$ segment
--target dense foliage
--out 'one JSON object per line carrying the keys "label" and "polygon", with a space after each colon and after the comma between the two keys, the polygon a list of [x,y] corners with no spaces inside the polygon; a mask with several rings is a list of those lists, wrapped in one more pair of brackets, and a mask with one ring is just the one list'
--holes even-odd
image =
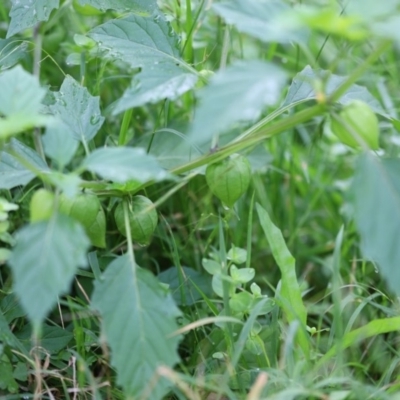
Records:
{"label": "dense foliage", "polygon": [[0,397],[6,399],[294,399],[399,399],[400,356],[398,347],[400,278],[400,122],[398,116],[400,0],[308,0],[176,0],[7,0],[0,3]]}

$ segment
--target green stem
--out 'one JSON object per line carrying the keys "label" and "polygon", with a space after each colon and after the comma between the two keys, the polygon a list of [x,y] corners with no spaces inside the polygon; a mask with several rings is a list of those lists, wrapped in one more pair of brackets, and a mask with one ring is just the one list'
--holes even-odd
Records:
{"label": "green stem", "polygon": [[186,32],[185,53],[185,58],[188,63],[192,63],[193,61],[193,34],[192,36],[193,28],[193,19],[191,5],[191,0],[186,0]]}
{"label": "green stem", "polygon": [[267,127],[264,126],[268,123],[261,124],[257,124],[257,130],[253,129],[251,136],[245,138],[239,142],[233,142],[219,149],[213,153],[202,156],[190,162],[175,168],[170,171],[171,173],[176,175],[184,173],[207,164],[213,163],[221,160],[234,153],[256,144],[263,140],[290,129],[300,124],[308,121],[314,117],[322,114],[325,110],[325,106],[321,104],[316,104],[280,121]]}
{"label": "green stem", "polygon": [[369,55],[362,64],[357,67],[343,83],[333,92],[329,98],[329,102],[333,103],[340,99],[340,98],[368,69],[370,65],[374,63],[392,44],[390,41],[386,40],[379,45],[374,52]]}
{"label": "green stem", "polygon": [[[40,24],[37,24],[34,29],[33,39],[34,41],[34,48],[33,71],[33,75],[37,77],[38,81],[40,78],[40,66],[42,51],[42,37],[40,33]],[[45,155],[42,143],[41,136],[41,132],[40,128],[35,128],[33,133],[33,137],[35,148],[40,157],[45,161]]]}
{"label": "green stem", "polygon": [[127,134],[130,122],[132,117],[133,109],[129,109],[125,111],[119,134],[118,145],[122,146],[126,145],[127,139]]}
{"label": "green stem", "polygon": [[133,249],[132,238],[130,229],[129,218],[129,214],[128,203],[126,199],[123,200],[124,219],[126,236],[127,237],[128,255],[129,257],[133,268],[135,269],[136,267],[135,259]]}

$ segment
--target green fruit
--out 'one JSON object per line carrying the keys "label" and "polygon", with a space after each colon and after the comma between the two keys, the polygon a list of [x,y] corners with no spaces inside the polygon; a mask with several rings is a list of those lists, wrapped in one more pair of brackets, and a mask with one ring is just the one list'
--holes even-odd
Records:
{"label": "green fruit", "polygon": [[[132,200],[129,204],[129,225],[132,241],[138,242],[140,244],[148,244],[158,222],[158,216],[155,208],[148,209],[154,205],[150,199],[139,195],[132,198]],[[123,203],[121,203],[116,207],[114,215],[117,227],[121,234],[126,237],[126,233],[125,224]]]}
{"label": "green fruit", "polygon": [[374,150],[379,149],[379,129],[378,118],[371,108],[365,103],[359,100],[355,100],[343,107],[339,114],[339,120],[332,117],[331,126],[332,132],[345,144],[353,148],[361,148],[361,142],[363,142],[370,148]]}
{"label": "green fruit", "polygon": [[97,196],[92,194],[81,194],[73,198],[69,198],[63,195],[60,197],[59,208],[60,212],[71,217],[82,224],[89,239],[94,246],[104,248],[105,246],[106,221],[104,211]]}
{"label": "green fruit", "polygon": [[49,220],[53,214],[54,208],[54,194],[47,190],[42,188],[36,191],[33,195],[30,202],[30,220],[32,223],[42,221]]}
{"label": "green fruit", "polygon": [[249,161],[243,156],[239,154],[233,154],[229,159],[209,165],[206,170],[206,181],[212,193],[221,200],[224,205],[231,208],[235,203],[247,189],[249,185],[251,176],[251,167]]}

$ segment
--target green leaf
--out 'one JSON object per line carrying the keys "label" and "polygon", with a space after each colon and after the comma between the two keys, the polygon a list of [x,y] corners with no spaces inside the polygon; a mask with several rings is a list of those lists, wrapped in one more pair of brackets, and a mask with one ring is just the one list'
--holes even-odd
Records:
{"label": "green leaf", "polygon": [[147,103],[155,103],[166,98],[174,100],[194,86],[197,80],[197,75],[183,71],[182,68],[171,63],[166,63],[159,63],[156,68],[152,67],[143,70],[133,79],[130,87],[125,91],[123,95],[113,106],[113,113],[116,114],[131,108],[141,106]]}
{"label": "green leaf", "polygon": [[79,143],[69,132],[69,128],[63,121],[57,121],[57,122],[47,127],[45,135],[42,138],[45,154],[58,163],[59,168],[62,169],[70,162],[78,147]]}
{"label": "green leaf", "polygon": [[157,0],[77,0],[82,5],[89,5],[101,10],[104,11],[108,9],[111,9],[123,12],[125,11],[136,12],[140,12],[151,13],[157,9]]}
{"label": "green leaf", "polygon": [[295,265],[295,260],[289,251],[284,240],[282,233],[272,222],[267,212],[257,202],[256,207],[260,222],[271,249],[272,254],[281,272],[281,288],[279,298],[281,302],[281,306],[289,322],[297,320],[302,324],[297,333],[297,341],[307,358],[309,355],[309,343],[305,331],[307,316],[307,311],[302,300],[301,291],[297,279]]}
{"label": "green leaf", "polygon": [[253,304],[253,297],[249,292],[243,291],[244,292],[236,293],[234,294],[229,301],[230,308],[236,313],[249,313]]}
{"label": "green leaf", "polygon": [[[73,334],[72,332],[55,325],[54,326],[45,324],[43,324],[40,340],[40,346],[44,349],[51,354],[55,354],[59,352],[64,349],[73,338]],[[28,324],[17,334],[18,338],[24,343],[28,351],[31,349],[31,326]]]}
{"label": "green leaf", "polygon": [[10,116],[14,114],[21,116],[25,115],[34,116],[38,114],[41,107],[41,102],[44,98],[46,93],[45,89],[41,88],[40,84],[37,78],[24,70],[20,65],[5,71],[0,74],[0,86],[2,90],[0,92],[0,115],[6,116]]}
{"label": "green leaf", "polygon": [[66,292],[69,288],[75,273],[79,267],[86,267],[87,263],[86,254],[90,244],[81,225],[65,215],[54,214],[50,221],[44,221],[28,225],[19,230],[16,235],[17,242],[9,262],[13,273],[15,291],[34,326],[38,326],[57,302],[58,296]]}
{"label": "green leaf", "polygon": [[59,8],[59,0],[12,0],[12,5],[10,13],[11,20],[6,37],[8,38],[21,31],[34,26],[41,21],[47,21],[53,9]]}
{"label": "green leaf", "polygon": [[152,380],[156,375],[157,366],[163,365],[171,367],[179,361],[177,350],[179,339],[174,333],[177,329],[176,317],[181,315],[170,295],[165,292],[155,277],[149,272],[133,264],[129,257],[125,255],[116,259],[109,265],[100,281],[96,281],[92,302],[92,307],[100,312],[104,332],[111,350],[111,362],[118,372],[117,378],[119,383],[124,389],[127,396],[139,398],[146,393],[147,398],[156,399],[161,399],[166,392],[169,383],[165,379]]}
{"label": "green leaf", "polygon": [[61,120],[68,128],[67,132],[75,139],[83,142],[87,142],[94,138],[104,122],[104,118],[101,114],[99,105],[100,97],[91,96],[87,89],[83,87],[71,77],[67,76],[62,85],[59,92],[55,92],[54,95],[56,102],[49,106],[50,111]]}
{"label": "green leaf", "polygon": [[247,258],[247,251],[244,249],[234,246],[233,245],[229,251],[228,251],[227,255],[227,259],[232,261],[235,264],[241,264],[245,262]]}
{"label": "green leaf", "polygon": [[211,287],[211,281],[210,277],[197,271],[192,268],[186,267],[182,267],[182,274],[180,279],[180,273],[178,267],[172,267],[160,273],[157,277],[160,281],[168,285],[176,304],[181,305],[192,305],[203,297],[196,288],[199,288],[203,294],[209,296],[212,294]]}
{"label": "green leaf", "polygon": [[97,149],[84,159],[83,167],[88,170],[99,175],[106,180],[123,183],[129,180],[134,180],[143,183],[153,180],[159,181],[169,178],[169,173],[159,166],[158,162],[153,156],[146,154],[145,150],[141,148],[116,147],[112,148],[105,148]]}
{"label": "green leaf", "polygon": [[400,270],[398,266],[400,262],[400,247],[398,243],[400,232],[400,159],[386,159],[380,160],[371,154],[364,154],[359,159],[351,189],[355,223],[361,237],[361,247],[364,257],[378,263],[382,274],[386,280],[390,289],[398,295],[400,294]]}
{"label": "green leaf", "polygon": [[233,264],[230,268],[230,274],[232,278],[235,282],[243,284],[248,282],[254,278],[255,274],[255,270],[252,268],[238,268],[234,265]]}
{"label": "green leaf", "polygon": [[400,22],[399,7],[398,9],[399,4],[397,0],[388,0],[384,2],[377,2],[373,0],[364,0],[362,3],[357,0],[349,0],[344,10],[346,15],[357,17],[370,32],[376,36],[391,39],[398,41],[400,40],[399,30],[397,28]]}
{"label": "green leaf", "polygon": [[0,139],[5,139],[12,135],[19,133],[36,126],[43,126],[50,122],[51,118],[45,116],[40,114],[41,102],[44,99],[46,92],[41,86],[37,78],[26,72],[20,65],[0,73]]}
{"label": "green leaf", "polygon": [[13,366],[6,354],[2,353],[0,356],[0,389],[6,390],[9,393],[17,393],[19,387],[13,376]]}
{"label": "green leaf", "polygon": [[28,43],[19,41],[12,39],[0,39],[0,72],[14,66],[16,64],[22,59],[26,56],[28,48]]}
{"label": "green leaf", "polygon": [[203,258],[202,261],[202,265],[206,271],[210,274],[214,275],[219,273],[222,271],[222,267],[221,264],[216,261],[208,259]]}
{"label": "green leaf", "polygon": [[207,142],[215,135],[225,132],[236,123],[247,121],[253,121],[259,118],[266,106],[277,104],[286,81],[286,73],[275,65],[260,61],[240,61],[215,74],[210,80],[210,84],[199,91],[200,104],[197,109],[191,130],[191,138],[196,142]]}
{"label": "green leaf", "polygon": [[276,0],[231,0],[213,4],[213,10],[228,23],[233,25],[240,31],[248,34],[264,42],[276,42],[280,43],[303,42],[307,39],[308,33],[306,29],[299,29],[286,22],[285,14],[292,9],[282,1]]}
{"label": "green leaf", "polygon": [[35,176],[33,172],[25,167],[19,160],[19,157],[27,162],[38,171],[42,173],[45,173],[49,171],[48,167],[39,155],[32,149],[26,146],[21,142],[15,139],[11,139],[10,143],[8,143],[0,154],[0,189],[9,189],[21,185],[25,185],[31,181]]}
{"label": "green leaf", "polygon": [[[329,71],[321,70],[314,71],[310,66],[306,66],[302,71],[295,76],[290,87],[282,107],[293,106],[311,100],[316,100],[317,96],[316,89],[316,85],[321,86],[322,81],[326,80],[324,88],[322,87],[324,94],[328,96],[332,94],[342,83],[346,81],[347,77],[331,74]],[[354,84],[349,89],[338,101],[340,104],[345,105],[356,99],[361,100],[369,105],[374,112],[390,119],[393,118],[387,114],[378,101],[365,87]]]}
{"label": "green leaf", "polygon": [[29,353],[23,345],[10,329],[9,324],[4,315],[3,309],[1,307],[0,309],[0,342],[6,345],[11,347],[13,349],[17,350],[26,356],[30,355],[29,354]]}
{"label": "green leaf", "polygon": [[109,21],[95,28],[88,35],[97,42],[100,50],[104,50],[104,57],[123,61],[133,68],[142,68],[142,72],[135,76],[130,87],[119,101],[115,105],[114,113],[118,113],[131,107],[135,107],[148,102],[156,102],[165,98],[174,99],[193,87],[196,82],[197,78],[193,73],[193,69],[181,59],[180,54],[178,37],[170,26],[159,13],[151,17],[146,17],[135,15],[130,15],[124,18]]}

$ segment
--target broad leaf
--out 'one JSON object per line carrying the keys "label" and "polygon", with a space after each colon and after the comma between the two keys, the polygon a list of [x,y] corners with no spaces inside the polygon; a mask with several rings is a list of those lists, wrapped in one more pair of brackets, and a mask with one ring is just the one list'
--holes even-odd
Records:
{"label": "broad leaf", "polygon": [[48,127],[47,127],[45,135],[42,137],[44,149],[46,155],[58,163],[58,165],[61,169],[69,163],[74,155],[78,147],[79,143],[69,132],[69,127],[65,123],[61,121],[57,121],[57,122]]}
{"label": "broad leaf", "polygon": [[210,140],[214,135],[222,133],[233,127],[235,123],[246,121],[253,121],[259,118],[266,106],[271,106],[277,103],[279,99],[286,80],[286,73],[275,65],[260,61],[241,61],[219,72],[212,77],[209,85],[199,91],[200,104],[196,111],[191,132],[191,136],[194,141],[203,143]]}
{"label": "broad leaf", "polygon": [[297,280],[295,264],[295,260],[289,251],[284,240],[282,233],[272,222],[267,212],[257,202],[256,207],[260,222],[262,228],[268,241],[272,254],[281,272],[281,289],[279,294],[279,298],[281,302],[281,306],[289,322],[297,320],[301,323],[297,336],[297,341],[307,358],[309,355],[309,346],[308,339],[305,333],[305,329],[307,320],[307,311],[302,300],[301,291]]}
{"label": "broad leaf", "polygon": [[12,0],[12,7],[10,13],[11,20],[7,34],[7,38],[23,30],[34,26],[41,21],[47,21],[53,9],[59,8],[59,0]]}
{"label": "broad leaf", "polygon": [[398,240],[400,236],[400,159],[386,159],[380,160],[371,154],[365,154],[360,157],[352,186],[352,198],[355,222],[361,237],[361,247],[364,257],[378,263],[379,267],[391,290],[400,296],[400,248]]}
{"label": "broad leaf", "polygon": [[0,71],[7,69],[13,66],[20,60],[26,56],[28,47],[28,43],[19,41],[12,39],[0,39]]}
{"label": "broad leaf", "polygon": [[109,265],[100,281],[96,281],[92,302],[92,307],[100,312],[104,332],[111,350],[111,362],[118,372],[117,378],[119,383],[124,389],[127,396],[139,398],[146,393],[146,398],[161,399],[165,393],[168,383],[163,379],[155,379],[157,367],[162,365],[171,367],[179,361],[177,350],[179,339],[174,333],[178,327],[175,318],[181,314],[172,299],[161,286],[155,277],[148,271],[136,266],[126,255],[116,259]]}
{"label": "broad leaf", "polygon": [[118,113],[130,107],[134,107],[149,102],[155,102],[165,98],[174,99],[195,85],[197,77],[192,73],[193,69],[180,58],[179,41],[178,36],[173,32],[170,26],[161,15],[157,14],[155,16],[149,17],[130,15],[124,18],[109,21],[95,28],[88,35],[97,42],[105,57],[125,62],[132,68],[142,68],[142,72],[135,76],[131,86],[117,104],[114,113]]}
{"label": "broad leaf", "polygon": [[[302,71],[295,76],[290,87],[287,95],[282,107],[293,106],[308,101],[317,99],[317,94],[315,88],[315,82],[320,81],[325,81],[324,94],[328,96],[332,94],[342,83],[346,81],[346,77],[332,74],[328,71],[321,70],[315,71],[309,66],[306,66]],[[349,89],[339,100],[339,103],[344,105],[356,99],[361,100],[368,104],[375,112],[387,118],[392,118],[385,111],[375,97],[365,87],[354,84]]]}
{"label": "broad leaf", "polygon": [[94,7],[103,11],[111,9],[123,12],[123,11],[140,12],[152,13],[153,11],[157,9],[157,0],[77,0],[82,5],[90,5]]}
{"label": "broad leaf", "polygon": [[19,65],[9,70],[5,71],[0,74],[0,85],[1,89],[0,94],[0,114],[7,117],[13,114],[16,114],[21,116],[25,114],[32,115],[36,115],[39,111],[41,106],[41,102],[44,98],[46,93],[45,89],[41,88],[39,81],[36,77],[25,71],[22,67]]}
{"label": "broad leaf", "polygon": [[54,115],[58,116],[61,120],[68,128],[67,132],[75,139],[83,142],[87,142],[94,138],[104,122],[104,118],[101,114],[99,104],[100,97],[91,96],[87,89],[83,87],[71,77],[67,76],[62,85],[59,92],[55,92],[54,95],[56,102],[48,107]]}
{"label": "broad leaf", "polygon": [[28,225],[19,230],[16,235],[17,242],[9,261],[14,277],[14,289],[34,326],[38,326],[57,302],[58,296],[66,292],[69,288],[75,273],[79,267],[86,267],[87,263],[86,254],[90,244],[81,225],[65,215],[54,214],[50,221],[44,221]]}
{"label": "broad leaf", "polygon": [[201,293],[196,289],[198,288],[207,296],[211,296],[212,292],[211,287],[211,279],[209,276],[188,267],[184,267],[180,270],[176,267],[172,267],[160,273],[157,277],[160,281],[168,285],[174,299],[178,305],[192,305],[202,298]]}
{"label": "broad leaf", "polygon": [[292,9],[285,3],[279,0],[231,0],[213,4],[213,10],[228,23],[233,25],[239,30],[265,42],[276,42],[280,43],[303,42],[307,39],[307,30],[297,28],[286,22],[285,14]]}
{"label": "broad leaf", "polygon": [[0,154],[0,189],[9,189],[21,185],[25,185],[31,181],[35,177],[34,173],[19,161],[19,157],[24,160],[37,171],[41,173],[45,173],[49,171],[48,167],[39,155],[32,149],[16,139],[12,139],[5,147],[3,151]]}
{"label": "broad leaf", "polygon": [[158,63],[156,67],[152,66],[144,70],[135,76],[130,86],[119,100],[114,104],[113,113],[116,114],[131,108],[141,106],[147,103],[155,103],[161,100],[166,99],[174,100],[181,95],[192,88],[195,84],[197,80],[197,76],[193,74],[184,71],[173,63]]}
{"label": "broad leaf", "polygon": [[42,126],[50,122],[50,119],[38,113],[41,107],[41,102],[45,96],[46,92],[41,86],[37,78],[25,71],[20,65],[0,73],[0,139],[5,139],[10,136],[31,128],[37,126]]}
{"label": "broad leaf", "polygon": [[[72,332],[66,329],[62,329],[62,328],[56,325],[52,326],[52,325],[43,324],[41,333],[40,342],[41,347],[51,354],[54,354],[59,352],[65,348],[74,336]],[[31,348],[32,334],[31,327],[28,323],[20,332],[18,332],[17,336],[26,347],[29,351]]]}
{"label": "broad leaf", "polygon": [[99,175],[106,180],[110,180],[115,182],[124,183],[130,180],[134,180],[143,183],[153,180],[159,181],[168,178],[169,174],[164,169],[160,167],[157,161],[153,156],[146,154],[145,150],[141,148],[116,147],[112,148],[105,148],[97,149],[84,159],[83,167],[86,169]]}

